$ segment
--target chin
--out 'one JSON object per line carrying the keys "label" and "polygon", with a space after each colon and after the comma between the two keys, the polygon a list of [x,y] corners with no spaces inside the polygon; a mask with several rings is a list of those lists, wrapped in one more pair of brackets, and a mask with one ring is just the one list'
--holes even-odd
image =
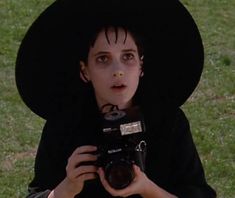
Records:
{"label": "chin", "polygon": [[116,100],[109,103],[112,103],[110,104],[117,105],[119,109],[123,109],[127,108],[131,106],[131,101],[129,100],[121,100],[123,101],[117,100],[119,101]]}

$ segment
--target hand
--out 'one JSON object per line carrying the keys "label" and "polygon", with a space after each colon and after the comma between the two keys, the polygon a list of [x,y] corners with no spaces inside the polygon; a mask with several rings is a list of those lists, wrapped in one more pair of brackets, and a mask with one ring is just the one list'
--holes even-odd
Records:
{"label": "hand", "polygon": [[95,179],[97,176],[97,167],[93,165],[83,165],[84,162],[88,162],[95,161],[97,160],[97,156],[89,153],[96,151],[98,147],[92,146],[81,146],[76,149],[68,159],[68,163],[66,167],[66,171],[67,175],[63,182],[63,188],[67,188],[65,190],[70,193],[70,195],[76,196],[75,195],[81,192],[84,186],[84,182],[87,180]]}
{"label": "hand", "polygon": [[147,186],[150,180],[147,177],[140,169],[137,165],[133,165],[133,166],[135,177],[131,184],[125,188],[120,190],[115,189],[110,186],[105,178],[103,169],[101,168],[98,169],[98,173],[102,184],[107,191],[113,196],[127,197],[131,195],[137,194],[142,195],[140,194],[144,194],[145,189],[147,189]]}

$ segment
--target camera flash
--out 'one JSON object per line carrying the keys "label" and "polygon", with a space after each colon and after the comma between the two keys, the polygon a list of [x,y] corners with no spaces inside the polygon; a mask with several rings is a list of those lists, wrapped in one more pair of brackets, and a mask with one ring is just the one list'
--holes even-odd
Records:
{"label": "camera flash", "polygon": [[121,135],[127,135],[137,133],[142,132],[141,122],[139,121],[135,122],[125,124],[121,124],[120,127]]}

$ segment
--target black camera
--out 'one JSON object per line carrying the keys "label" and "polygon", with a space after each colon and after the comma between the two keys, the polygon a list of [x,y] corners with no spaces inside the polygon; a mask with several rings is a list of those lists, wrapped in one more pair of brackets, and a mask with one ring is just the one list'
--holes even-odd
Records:
{"label": "black camera", "polygon": [[106,179],[111,186],[116,189],[122,189],[126,187],[131,183],[134,178],[133,164],[138,165],[143,172],[145,169],[146,143],[143,137],[143,133],[145,132],[145,127],[143,115],[142,115],[138,106],[123,110],[114,110],[107,113],[103,114],[102,139],[102,143],[98,147],[98,154],[97,166],[103,167]]}

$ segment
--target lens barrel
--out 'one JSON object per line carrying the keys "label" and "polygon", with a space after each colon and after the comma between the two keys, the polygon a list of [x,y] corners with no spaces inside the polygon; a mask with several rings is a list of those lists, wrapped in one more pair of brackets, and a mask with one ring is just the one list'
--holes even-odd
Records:
{"label": "lens barrel", "polygon": [[112,161],[107,164],[105,168],[105,175],[106,179],[110,185],[112,187],[115,189],[122,189],[126,187],[133,181],[134,177],[134,171],[132,165],[133,164],[128,161],[122,160],[114,162]]}

